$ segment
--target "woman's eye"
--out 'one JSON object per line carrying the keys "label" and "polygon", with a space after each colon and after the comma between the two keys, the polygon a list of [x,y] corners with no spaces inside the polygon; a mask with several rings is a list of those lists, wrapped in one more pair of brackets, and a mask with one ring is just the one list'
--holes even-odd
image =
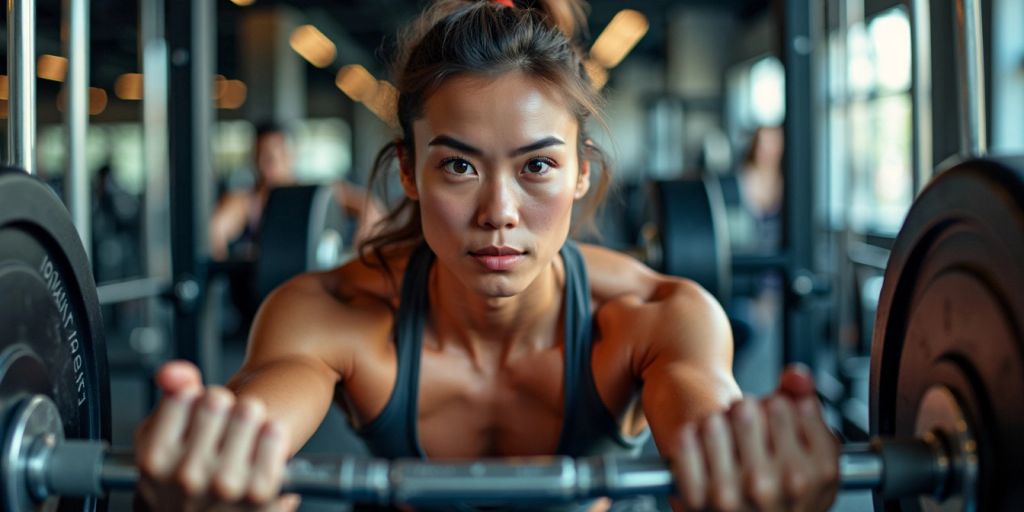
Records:
{"label": "woman's eye", "polygon": [[524,169],[527,173],[534,174],[544,174],[549,171],[552,166],[548,160],[544,159],[531,159],[526,165]]}
{"label": "woman's eye", "polygon": [[470,163],[463,159],[459,158],[452,158],[444,161],[442,165],[445,171],[455,175],[470,175],[475,173],[475,169]]}

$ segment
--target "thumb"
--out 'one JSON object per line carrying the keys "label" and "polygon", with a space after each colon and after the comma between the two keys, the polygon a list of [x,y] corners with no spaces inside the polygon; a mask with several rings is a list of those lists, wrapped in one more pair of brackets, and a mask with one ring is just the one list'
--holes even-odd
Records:
{"label": "thumb", "polygon": [[155,379],[156,384],[164,394],[171,395],[200,391],[203,386],[200,371],[193,363],[182,360],[175,360],[164,364],[157,372]]}
{"label": "thumb", "polygon": [[790,364],[783,372],[780,379],[778,392],[792,399],[797,400],[816,397],[816,389],[814,381],[808,368],[801,364]]}

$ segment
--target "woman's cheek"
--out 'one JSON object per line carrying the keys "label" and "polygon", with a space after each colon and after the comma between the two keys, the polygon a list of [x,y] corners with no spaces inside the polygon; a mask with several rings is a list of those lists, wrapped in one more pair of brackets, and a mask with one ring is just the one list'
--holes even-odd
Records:
{"label": "woman's cheek", "polygon": [[435,190],[421,193],[421,214],[424,219],[424,226],[441,225],[452,227],[463,228],[467,225],[472,214],[470,201],[459,195]]}
{"label": "woman's cheek", "polygon": [[546,187],[536,190],[534,194],[530,194],[530,200],[524,212],[529,219],[528,224],[539,230],[561,229],[571,221],[572,209],[574,200],[573,191],[563,184],[559,183],[550,187]]}

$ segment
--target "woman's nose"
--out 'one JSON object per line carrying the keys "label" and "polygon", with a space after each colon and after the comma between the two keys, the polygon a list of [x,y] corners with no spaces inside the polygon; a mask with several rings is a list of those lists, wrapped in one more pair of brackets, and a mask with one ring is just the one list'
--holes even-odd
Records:
{"label": "woman's nose", "polygon": [[519,221],[519,201],[516,193],[514,180],[506,177],[496,177],[485,182],[479,198],[477,223],[485,229],[510,229],[516,227]]}

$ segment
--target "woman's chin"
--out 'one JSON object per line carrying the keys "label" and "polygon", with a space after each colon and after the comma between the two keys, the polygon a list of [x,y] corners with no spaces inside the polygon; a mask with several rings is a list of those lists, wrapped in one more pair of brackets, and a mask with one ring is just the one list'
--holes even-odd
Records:
{"label": "woman's chin", "polygon": [[492,298],[497,299],[511,297],[520,294],[526,288],[526,284],[520,282],[522,277],[505,274],[485,274],[483,275],[477,275],[470,278],[471,282],[467,282],[468,288],[475,290],[484,298]]}

